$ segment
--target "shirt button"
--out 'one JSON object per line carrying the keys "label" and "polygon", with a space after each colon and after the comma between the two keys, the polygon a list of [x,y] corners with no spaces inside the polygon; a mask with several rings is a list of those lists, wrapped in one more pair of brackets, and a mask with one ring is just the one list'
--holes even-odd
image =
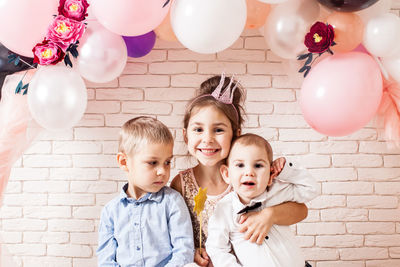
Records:
{"label": "shirt button", "polygon": [[293,165],[293,163],[290,162],[289,165],[291,168]]}
{"label": "shirt button", "polygon": [[136,249],[139,251],[140,249],[139,245]]}
{"label": "shirt button", "polygon": [[138,226],[138,223],[135,222],[134,225],[137,226]]}
{"label": "shirt button", "polygon": [[140,204],[137,202],[135,202],[135,205],[138,206]]}

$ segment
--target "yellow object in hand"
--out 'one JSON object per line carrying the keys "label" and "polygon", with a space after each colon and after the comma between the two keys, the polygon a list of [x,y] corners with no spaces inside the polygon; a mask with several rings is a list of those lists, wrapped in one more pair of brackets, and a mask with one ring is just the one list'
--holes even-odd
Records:
{"label": "yellow object in hand", "polygon": [[202,189],[200,186],[198,193],[194,197],[194,201],[195,203],[193,211],[196,212],[197,216],[199,216],[199,215],[204,208],[204,206],[205,202],[207,198],[206,192],[207,194],[207,188]]}
{"label": "yellow object in hand", "polygon": [[200,241],[199,248],[200,246],[200,251],[201,253],[202,234],[202,219],[201,212],[203,211],[205,202],[207,198],[207,188],[202,189],[200,186],[198,193],[194,196],[194,200],[195,204],[193,210],[197,215],[199,217],[200,227]]}

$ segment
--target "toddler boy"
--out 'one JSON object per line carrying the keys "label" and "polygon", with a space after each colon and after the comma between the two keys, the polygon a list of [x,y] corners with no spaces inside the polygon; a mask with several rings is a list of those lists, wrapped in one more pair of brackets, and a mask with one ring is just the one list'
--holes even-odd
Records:
{"label": "toddler boy", "polygon": [[168,128],[157,119],[142,116],[129,120],[122,126],[119,139],[119,152],[116,157],[120,168],[127,173],[128,181],[123,187],[121,194],[106,204],[102,211],[99,229],[99,242],[97,252],[99,266],[155,266],[180,267],[193,262],[194,250],[193,232],[189,213],[184,201],[180,194],[174,190],[165,186],[170,176],[170,166],[173,153],[173,138]]}
{"label": "toddler boy", "polygon": [[[317,185],[315,181],[307,171],[294,168],[293,163],[287,164],[279,175],[274,179],[276,175],[271,165],[272,161],[272,149],[269,143],[263,138],[254,134],[244,134],[236,139],[233,143],[227,161],[227,165],[221,165],[221,172],[225,182],[231,184],[234,190],[219,201],[208,225],[208,238],[206,242],[206,250],[215,267],[229,266],[266,267],[304,267],[306,263],[298,246],[297,247],[289,226],[273,225],[270,230],[267,237],[261,245],[245,240],[244,234],[239,231],[240,224],[238,223],[242,214],[251,211],[256,211],[289,201],[303,203],[316,197]],[[233,248],[234,254],[230,253]]]}

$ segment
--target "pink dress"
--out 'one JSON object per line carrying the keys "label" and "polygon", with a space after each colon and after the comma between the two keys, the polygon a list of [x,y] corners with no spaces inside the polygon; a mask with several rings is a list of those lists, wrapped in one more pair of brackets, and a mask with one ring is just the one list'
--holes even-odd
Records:
{"label": "pink dress", "polygon": [[[188,206],[192,222],[194,234],[195,247],[199,247],[199,243],[200,223],[199,219],[196,214],[193,210],[194,206],[194,197],[198,192],[199,187],[196,180],[194,175],[193,168],[191,168],[180,172],[180,175],[182,187],[182,194],[187,206]],[[217,202],[230,192],[232,191],[232,187],[229,185],[224,192],[219,195],[207,195],[207,199],[205,203],[204,209],[202,212],[202,248],[204,248],[205,242],[208,235],[207,227],[209,219],[213,213]]]}

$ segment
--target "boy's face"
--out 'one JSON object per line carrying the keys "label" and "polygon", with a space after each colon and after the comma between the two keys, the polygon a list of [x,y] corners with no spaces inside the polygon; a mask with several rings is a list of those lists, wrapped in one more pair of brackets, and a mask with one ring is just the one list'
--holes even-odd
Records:
{"label": "boy's face", "polygon": [[237,193],[242,203],[247,204],[254,198],[262,194],[266,190],[267,186],[271,184],[272,180],[270,176],[271,166],[270,162],[269,162],[267,153],[264,148],[253,145],[244,145],[237,142],[232,148],[228,161],[229,167],[225,165],[222,165],[221,170],[222,175],[225,181],[233,186],[234,191]]}
{"label": "boy's face", "polygon": [[123,153],[118,153],[117,159],[121,169],[122,169],[128,173],[128,180],[129,184],[127,192],[127,195],[136,199],[140,199],[144,195],[149,192],[158,192],[168,182],[170,175],[170,166],[173,154],[173,144],[150,143],[144,145],[132,155],[127,155]]}

